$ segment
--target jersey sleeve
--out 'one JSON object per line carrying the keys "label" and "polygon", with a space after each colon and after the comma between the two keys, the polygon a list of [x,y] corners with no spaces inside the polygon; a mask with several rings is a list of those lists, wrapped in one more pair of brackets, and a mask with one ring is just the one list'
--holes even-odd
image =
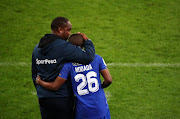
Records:
{"label": "jersey sleeve", "polygon": [[103,69],[107,69],[107,66],[103,58],[99,56],[99,67],[100,71],[105,70]]}
{"label": "jersey sleeve", "polygon": [[68,76],[70,72],[71,68],[71,64],[69,63],[65,63],[63,67],[58,76],[67,80],[68,78]]}

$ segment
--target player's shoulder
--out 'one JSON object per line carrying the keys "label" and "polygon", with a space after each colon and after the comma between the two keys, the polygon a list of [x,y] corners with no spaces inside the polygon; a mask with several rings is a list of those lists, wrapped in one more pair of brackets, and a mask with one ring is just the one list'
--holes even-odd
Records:
{"label": "player's shoulder", "polygon": [[35,56],[33,55],[37,55],[39,50],[38,49],[38,45],[40,44],[38,44],[34,47],[32,55]]}
{"label": "player's shoulder", "polygon": [[64,67],[71,67],[72,65],[72,63],[70,62],[68,62],[64,64]]}
{"label": "player's shoulder", "polygon": [[93,61],[95,63],[100,63],[103,59],[100,55],[96,54],[95,53],[95,57]]}
{"label": "player's shoulder", "polygon": [[94,62],[102,63],[103,61],[103,64],[107,66],[104,60],[100,55],[96,54],[95,57]]}
{"label": "player's shoulder", "polygon": [[95,55],[95,59],[98,60],[103,58],[99,55],[97,54],[96,54]]}
{"label": "player's shoulder", "polygon": [[35,45],[37,46],[35,46],[33,51],[37,50],[39,45],[39,44],[39,43]]}

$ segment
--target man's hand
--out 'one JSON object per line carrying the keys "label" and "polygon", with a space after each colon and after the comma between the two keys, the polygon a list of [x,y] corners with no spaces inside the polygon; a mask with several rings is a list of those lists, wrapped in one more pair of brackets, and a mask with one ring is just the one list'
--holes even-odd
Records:
{"label": "man's hand", "polygon": [[41,79],[39,75],[37,75],[36,80],[36,84],[38,84],[39,85],[41,81]]}
{"label": "man's hand", "polygon": [[78,32],[77,34],[83,35],[82,36],[84,40],[84,41],[88,40],[88,38],[85,34]]}

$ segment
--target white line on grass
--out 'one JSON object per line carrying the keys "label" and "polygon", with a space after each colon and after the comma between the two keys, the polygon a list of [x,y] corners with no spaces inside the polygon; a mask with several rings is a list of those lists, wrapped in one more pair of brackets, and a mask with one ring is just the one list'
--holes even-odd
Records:
{"label": "white line on grass", "polygon": [[0,66],[31,66],[31,64],[30,63],[22,62],[0,62]]}
{"label": "white line on grass", "polygon": [[[107,66],[111,66],[109,67],[113,66],[128,67],[180,67],[180,63],[107,63]],[[21,62],[0,62],[0,66],[31,66],[31,63]]]}
{"label": "white line on grass", "polygon": [[180,67],[180,63],[108,63],[107,66],[114,66],[129,67]]}
{"label": "white line on grass", "polygon": [[37,95],[37,92],[33,91],[30,93],[33,95]]}
{"label": "white line on grass", "polygon": [[109,100],[111,96],[111,93],[107,91],[105,91],[106,99]]}

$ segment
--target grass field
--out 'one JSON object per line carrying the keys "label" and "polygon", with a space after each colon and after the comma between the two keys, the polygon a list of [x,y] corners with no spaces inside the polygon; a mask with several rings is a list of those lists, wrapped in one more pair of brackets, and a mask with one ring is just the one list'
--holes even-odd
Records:
{"label": "grass field", "polygon": [[0,119],[40,119],[40,114],[36,91],[33,85],[31,77],[31,55],[34,47],[39,41],[42,36],[47,33],[51,33],[50,24],[53,19],[58,16],[65,16],[72,22],[72,33],[81,32],[86,34],[94,43],[97,54],[101,55],[105,60],[113,78],[113,82],[111,86],[105,89],[108,99],[112,119],[180,119],[180,13],[180,4],[179,0],[128,0],[74,0],[70,1],[66,0],[54,0],[50,1],[46,0],[0,0],[0,11],[1,15],[0,20],[0,91]]}

